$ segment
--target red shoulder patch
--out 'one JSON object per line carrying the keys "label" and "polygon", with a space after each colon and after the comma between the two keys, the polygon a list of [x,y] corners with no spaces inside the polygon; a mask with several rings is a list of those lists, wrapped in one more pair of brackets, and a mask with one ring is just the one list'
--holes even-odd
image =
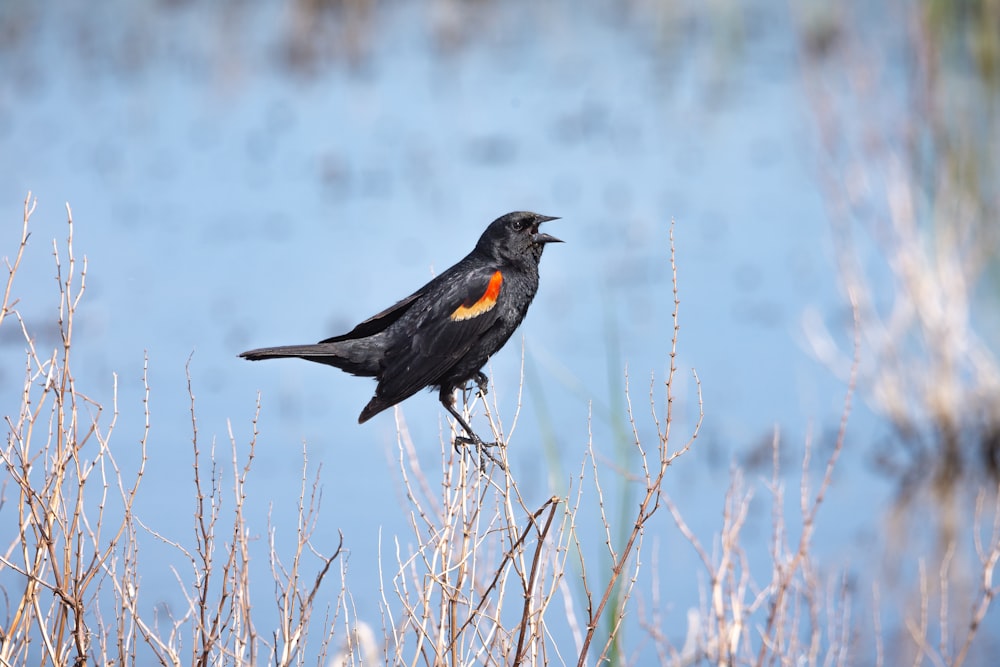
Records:
{"label": "red shoulder patch", "polygon": [[482,296],[477,300],[473,302],[466,301],[461,305],[450,315],[450,319],[454,321],[459,321],[469,319],[477,316],[489,311],[495,306],[501,287],[503,280],[502,272],[497,269],[491,277],[486,289]]}

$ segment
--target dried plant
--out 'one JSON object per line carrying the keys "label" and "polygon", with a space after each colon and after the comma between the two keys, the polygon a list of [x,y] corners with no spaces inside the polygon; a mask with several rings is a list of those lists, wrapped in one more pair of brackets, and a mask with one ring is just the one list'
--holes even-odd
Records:
{"label": "dried plant", "polygon": [[[341,549],[328,556],[317,553],[310,544],[319,506],[318,476],[310,483],[304,454],[295,539],[270,530],[265,555],[270,559],[279,626],[263,635],[254,619],[249,566],[255,546],[243,509],[256,440],[256,416],[248,448],[243,455],[230,427],[231,499],[227,508],[224,468],[212,450],[206,460],[199,441],[191,377],[188,373],[194,467],[193,487],[195,531],[194,545],[159,533],[136,515],[135,508],[147,462],[146,444],[150,433],[148,358],[143,367],[144,425],[136,455],[122,456],[111,443],[118,416],[117,377],[112,380],[111,416],[77,384],[72,371],[74,322],[86,285],[86,262],[74,256],[72,215],[68,206],[68,236],[64,245],[52,244],[60,299],[57,314],[59,346],[48,354],[40,350],[13,297],[16,274],[28,247],[30,220],[36,205],[30,194],[25,202],[21,238],[15,258],[7,261],[8,276],[0,312],[0,327],[10,315],[19,325],[27,351],[24,382],[17,413],[5,416],[8,433],[0,458],[5,473],[0,518],[4,534],[13,536],[0,555],[0,584],[8,611],[0,623],[0,665],[162,664],[167,665],[257,664],[262,661],[280,665],[301,664],[319,589]],[[179,616],[162,618],[143,607],[141,541],[151,536],[173,547],[190,567],[173,571],[189,606]],[[322,633],[310,652],[324,659],[343,600],[344,588],[336,606],[327,613]],[[319,562],[315,575],[308,577],[306,556]],[[119,464],[125,458],[136,460],[132,468]],[[291,543],[290,557],[281,559]]]}
{"label": "dried plant", "polygon": [[750,511],[753,490],[746,490],[741,470],[733,469],[723,508],[722,525],[711,553],[691,530],[677,506],[668,498],[666,503],[678,528],[697,553],[707,579],[703,608],[689,616],[686,643],[679,652],[653,625],[647,624],[661,645],[661,663],[680,666],[694,663],[703,658],[716,665],[766,665],[790,662],[806,664],[848,664],[849,609],[846,586],[840,585],[835,595],[825,595],[825,583],[820,580],[812,546],[819,510],[829,489],[835,468],[843,450],[852,398],[854,394],[858,359],[855,355],[836,442],[828,458],[819,488],[813,493],[809,483],[811,448],[808,441],[803,458],[800,488],[801,522],[796,545],[789,545],[783,482],[780,475],[779,436],[776,430],[772,445],[773,474],[769,489],[773,497],[769,582],[755,582],[741,534]]}
{"label": "dried plant", "polygon": [[107,577],[107,567],[130,537],[128,516],[143,473],[142,466],[125,482],[109,445],[117,417],[116,393],[111,419],[102,419],[103,408],[77,388],[71,369],[74,315],[86,288],[86,259],[79,263],[73,252],[73,220],[68,206],[68,238],[63,248],[53,243],[59,298],[57,321],[61,344],[49,354],[39,351],[11,296],[14,281],[28,244],[30,219],[37,204],[29,194],[25,202],[21,239],[14,262],[7,261],[8,273],[0,324],[11,314],[21,327],[27,349],[24,381],[18,414],[5,416],[8,432],[0,457],[6,477],[5,491],[16,497],[16,507],[4,502],[6,534],[14,536],[0,559],[11,611],[0,633],[0,664],[86,664],[93,652],[95,637],[100,645],[130,642],[127,623],[108,623],[91,613]]}
{"label": "dried plant", "polygon": [[[187,370],[192,460],[193,541],[163,534],[135,511],[147,465],[146,443],[150,434],[149,385],[144,380],[142,433],[130,465],[110,443],[119,410],[114,390],[110,417],[78,387],[71,372],[73,324],[86,277],[72,250],[72,217],[67,245],[55,247],[60,347],[42,357],[12,295],[16,273],[27,248],[33,201],[27,200],[18,252],[10,262],[0,323],[17,321],[27,346],[26,371],[17,414],[5,417],[9,434],[0,456],[6,475],[0,518],[13,536],[0,557],[0,581],[9,609],[0,626],[0,665],[165,664],[372,664],[590,664],[630,662],[634,644],[623,640],[627,619],[643,599],[635,594],[643,577],[657,579],[656,556],[640,558],[651,519],[664,504],[699,556],[707,580],[702,608],[688,612],[688,634],[679,650],[670,644],[659,598],[643,621],[662,664],[852,664],[865,640],[855,621],[859,599],[844,573],[825,574],[811,542],[842,448],[859,359],[856,353],[839,435],[816,491],[810,488],[810,446],[802,463],[798,525],[789,530],[775,434],[769,579],[754,581],[744,530],[754,494],[736,468],[725,499],[721,529],[710,550],[702,545],[662,488],[668,470],[693,444],[701,424],[700,386],[696,424],[680,448],[671,446],[679,305],[672,235],[674,323],[662,419],[655,381],[648,392],[656,446],[646,446],[625,385],[635,464],[630,470],[604,464],[591,437],[567,492],[532,505],[522,493],[500,448],[501,463],[483,474],[478,465],[448,445],[442,448],[440,480],[424,474],[401,412],[397,411],[400,483],[408,502],[412,539],[394,536],[382,564],[382,636],[355,616],[341,560],[339,592],[318,621],[319,594],[341,552],[342,543],[328,556],[312,547],[320,500],[319,471],[311,471],[304,451],[296,529],[287,533],[269,525],[266,542],[258,540],[243,507],[251,486],[258,417],[244,445],[230,428],[225,456],[200,442],[190,362]],[[974,539],[976,584],[969,595],[955,596],[955,565],[964,545],[952,543],[933,578],[921,563],[918,613],[906,615],[906,645],[888,644],[883,635],[881,589],[873,589],[874,661],[906,651],[915,661],[958,666],[973,660],[997,590],[993,574],[1000,555],[1000,506],[989,513],[986,493],[977,502]],[[141,543],[152,538],[178,557],[173,572],[186,604],[176,613],[152,605],[142,583]],[[260,623],[260,588],[250,563],[265,552],[277,623],[265,630]],[[466,402],[467,418],[480,409],[499,442],[518,442],[517,411],[508,430],[493,405],[482,399]],[[617,483],[640,489],[625,531],[615,522],[606,491]]]}
{"label": "dried plant", "polygon": [[[858,375],[859,392],[895,431],[885,442],[867,442],[880,468],[899,482],[897,503],[884,528],[889,561],[918,571],[898,591],[877,587],[872,596],[878,663],[882,664],[887,638],[894,656],[911,656],[913,663],[963,664],[993,596],[975,597],[973,582],[982,576],[984,592],[992,589],[991,546],[979,544],[981,514],[972,522],[971,511],[996,493],[1000,470],[1000,362],[990,321],[998,293],[989,278],[995,272],[998,243],[996,177],[1000,118],[993,103],[996,77],[975,68],[986,61],[962,58],[979,15],[995,18],[996,8],[976,1],[965,7],[940,2],[889,7],[893,29],[872,33],[860,4],[822,13],[801,12],[803,82],[818,133],[818,171],[832,223],[841,282],[854,303],[862,353]],[[848,367],[837,332],[814,312],[806,314],[806,331],[814,354],[840,375]],[[966,605],[977,610],[966,633],[966,617],[955,610]],[[955,651],[945,643],[965,634],[964,650]],[[926,615],[930,606],[938,608],[938,623],[931,623]],[[887,66],[889,44],[900,67]],[[922,617],[902,611],[908,604],[921,609]]]}
{"label": "dried plant", "polygon": [[[371,629],[352,617],[345,583],[323,620],[322,633],[309,632],[318,593],[342,549],[322,556],[310,546],[319,504],[318,472],[310,478],[304,452],[297,524],[290,555],[272,526],[266,545],[255,545],[245,507],[256,443],[256,415],[247,445],[241,445],[230,426],[228,454],[221,456],[201,443],[190,360],[187,369],[192,461],[193,541],[163,533],[135,513],[148,458],[146,445],[150,432],[148,359],[144,360],[143,428],[132,468],[121,466],[110,441],[118,415],[116,390],[111,418],[102,422],[103,408],[77,388],[71,370],[73,321],[83,293],[85,274],[73,254],[72,227],[64,249],[54,246],[60,294],[59,319],[62,347],[42,357],[11,296],[16,272],[27,247],[33,202],[28,200],[18,254],[10,263],[2,317],[12,314],[19,323],[29,352],[19,415],[7,418],[9,437],[1,455],[10,487],[18,492],[18,506],[0,505],[15,537],[0,561],[0,577],[13,609],[3,623],[0,664],[160,663],[165,665],[250,664],[304,664],[308,636],[314,637],[308,654],[323,662],[338,642],[333,664],[349,664],[379,656],[395,663],[585,664],[620,659],[622,625],[638,579],[645,526],[664,501],[662,486],[667,469],[692,446],[698,426],[681,448],[670,447],[679,303],[671,235],[671,262],[674,278],[674,324],[664,420],[657,417],[655,384],[651,384],[650,401],[658,442],[651,450],[642,443],[629,400],[636,470],[605,470],[590,439],[575,482],[564,495],[530,506],[506,468],[506,450],[501,450],[502,464],[485,475],[463,455],[445,446],[439,487],[422,472],[402,416],[399,421],[401,483],[411,503],[412,545],[395,539],[397,567],[382,589],[384,644],[376,648]],[[178,612],[152,605],[142,583],[141,543],[152,538],[178,557],[172,571],[185,603]],[[256,546],[267,548],[279,624],[263,632],[256,617],[251,563]],[[642,490],[634,518],[620,543],[603,494],[608,475]],[[590,536],[579,528],[597,521],[603,526],[608,567],[587,564]],[[483,402],[466,403],[467,412],[481,405],[498,441],[514,440],[514,426],[506,434],[495,407]],[[307,557],[317,563],[316,575],[306,577]],[[556,640],[569,633],[573,646]]]}
{"label": "dried plant", "polygon": [[[943,530],[953,532],[956,519],[950,498],[963,478],[1000,475],[1000,415],[995,398],[1000,390],[1000,364],[992,335],[975,316],[978,295],[986,289],[1000,239],[994,223],[1000,204],[995,188],[1000,115],[982,110],[981,114],[952,90],[956,77],[950,76],[932,14],[916,6],[900,7],[898,42],[868,32],[865,22],[849,10],[832,12],[822,20],[802,18],[803,83],[816,123],[818,138],[818,176],[830,214],[841,282],[856,301],[860,316],[863,353],[859,384],[863,398],[895,427],[894,446],[877,451],[882,467],[901,480],[901,497],[905,501],[930,486],[942,508]],[[815,311],[806,314],[805,327],[814,354],[840,375],[848,368],[837,330],[832,333]],[[992,97],[995,91],[972,78],[961,83],[969,100]],[[904,72],[887,67],[886,43],[899,44]],[[832,36],[817,49],[815,35],[822,29]]]}
{"label": "dried plant", "polygon": [[[995,650],[983,636],[984,623],[1000,588],[993,577],[1000,554],[1000,489],[980,490],[970,531],[957,532],[947,544],[936,578],[927,575],[926,558],[918,553],[895,558],[897,569],[918,565],[916,605],[904,600],[888,612],[903,619],[907,636],[887,639],[883,618],[887,604],[871,561],[860,563],[864,577],[872,580],[871,604],[854,590],[857,585],[843,563],[829,573],[812,546],[820,515],[846,442],[847,426],[861,362],[862,326],[858,305],[852,300],[855,326],[854,349],[838,435],[825,464],[819,486],[813,491],[809,482],[813,446],[807,439],[803,455],[799,489],[799,520],[789,519],[779,457],[780,439],[776,430],[772,445],[772,477],[766,490],[772,494],[770,556],[764,563],[751,563],[744,531],[755,490],[747,489],[741,469],[734,468],[724,502],[721,528],[714,534],[712,549],[705,548],[672,500],[665,501],[680,531],[697,553],[705,579],[701,609],[689,610],[687,635],[681,649],[676,648],[663,630],[664,616],[659,603],[646,615],[644,626],[656,643],[661,664],[678,667],[705,662],[718,665],[821,665],[886,664],[887,654],[890,664],[931,664],[955,667],[965,664],[971,655],[984,656]],[[975,584],[956,606],[950,591],[971,577]],[[955,569],[956,555],[971,549],[977,558],[972,566]],[[755,579],[750,572],[769,572],[769,580]],[[992,514],[986,511],[988,497],[995,499]]]}

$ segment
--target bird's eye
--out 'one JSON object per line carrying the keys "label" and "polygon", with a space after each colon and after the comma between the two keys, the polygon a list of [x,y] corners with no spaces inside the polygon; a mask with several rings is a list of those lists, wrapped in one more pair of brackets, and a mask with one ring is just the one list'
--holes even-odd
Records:
{"label": "bird's eye", "polygon": [[514,230],[519,232],[524,230],[526,224],[523,219],[516,219],[512,222],[512,226]]}

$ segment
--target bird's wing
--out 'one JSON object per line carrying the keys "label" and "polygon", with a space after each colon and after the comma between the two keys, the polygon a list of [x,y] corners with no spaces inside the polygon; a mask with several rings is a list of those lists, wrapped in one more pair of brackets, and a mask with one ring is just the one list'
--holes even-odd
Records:
{"label": "bird's wing", "polygon": [[430,283],[419,290],[384,310],[358,324],[348,333],[322,340],[320,343],[331,343],[364,338],[382,332],[406,313],[418,298],[429,288],[432,283]]}
{"label": "bird's wing", "polygon": [[468,352],[499,319],[498,299],[502,296],[504,279],[501,271],[494,267],[482,267],[462,276],[460,280],[445,280],[421,302],[421,312],[412,321],[412,335],[406,335],[388,349],[377,393],[380,398],[387,401],[398,402],[438,380]]}

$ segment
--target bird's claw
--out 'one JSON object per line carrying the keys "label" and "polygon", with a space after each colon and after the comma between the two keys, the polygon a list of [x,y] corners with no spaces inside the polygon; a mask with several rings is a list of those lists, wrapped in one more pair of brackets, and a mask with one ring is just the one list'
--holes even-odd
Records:
{"label": "bird's claw", "polygon": [[488,393],[488,388],[489,378],[485,374],[481,372],[477,372],[473,379],[477,386],[482,396],[486,396]]}
{"label": "bird's claw", "polygon": [[469,451],[468,446],[474,447],[479,459],[479,466],[481,473],[487,473],[486,464],[487,459],[496,465],[502,470],[506,470],[504,463],[495,455],[489,450],[500,447],[500,443],[496,442],[486,443],[477,436],[472,437],[456,435],[453,443],[456,453]]}

